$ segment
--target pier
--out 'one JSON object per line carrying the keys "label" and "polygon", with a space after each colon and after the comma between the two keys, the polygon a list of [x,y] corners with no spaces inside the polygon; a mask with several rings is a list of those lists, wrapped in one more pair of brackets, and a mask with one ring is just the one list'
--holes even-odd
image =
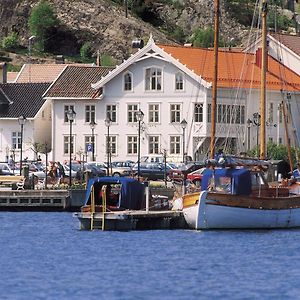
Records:
{"label": "pier", "polygon": [[68,190],[1,190],[0,195],[0,210],[3,211],[63,211],[71,209],[71,204]]}

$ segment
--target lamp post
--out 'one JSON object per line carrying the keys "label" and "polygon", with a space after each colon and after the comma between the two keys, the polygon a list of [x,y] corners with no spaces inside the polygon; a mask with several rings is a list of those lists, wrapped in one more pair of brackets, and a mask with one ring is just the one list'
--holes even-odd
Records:
{"label": "lamp post", "polygon": [[20,156],[20,174],[21,176],[22,168],[22,163],[23,147],[23,134],[24,126],[26,122],[26,117],[23,115],[21,115],[18,119],[19,124],[21,128],[21,138],[20,145],[21,143]]}
{"label": "lamp post", "polygon": [[257,156],[258,158],[259,148],[258,150],[259,140],[259,127],[261,124],[261,115],[257,112],[253,114],[253,121],[254,125],[258,126],[257,127],[256,138]]}
{"label": "lamp post", "polygon": [[187,121],[184,119],[183,119],[180,124],[183,131],[182,141],[183,147],[182,146],[183,156],[183,163],[185,163],[185,130],[187,126]]}
{"label": "lamp post", "polygon": [[95,121],[93,119],[90,123],[90,127],[92,131],[92,161],[95,161],[95,141],[94,130],[96,125],[97,125]]}
{"label": "lamp post", "polygon": [[109,176],[110,172],[109,173],[110,161],[110,127],[112,122],[110,117],[108,114],[105,120],[105,125],[107,128],[107,140],[106,144],[107,160],[107,176]]}
{"label": "lamp post", "polygon": [[144,115],[143,111],[140,108],[136,113],[136,118],[138,122],[138,182],[140,179],[140,151],[141,153],[140,148],[140,144],[141,128],[141,122],[143,121]]}
{"label": "lamp post", "polygon": [[36,36],[33,35],[29,37],[28,42],[28,48],[29,64],[29,82],[31,82],[31,46],[33,42],[36,37]]}
{"label": "lamp post", "polygon": [[247,120],[247,131],[248,129],[247,136],[247,151],[251,150],[250,149],[250,134],[251,124],[253,123],[252,120],[248,119]]}
{"label": "lamp post", "polygon": [[[72,183],[72,172],[71,174],[72,168],[72,148],[74,147],[73,143],[72,142],[72,125],[76,116],[76,113],[73,108],[70,108],[67,113],[67,115],[70,125],[69,142],[69,187],[71,187]],[[73,147],[71,146],[73,145]]]}

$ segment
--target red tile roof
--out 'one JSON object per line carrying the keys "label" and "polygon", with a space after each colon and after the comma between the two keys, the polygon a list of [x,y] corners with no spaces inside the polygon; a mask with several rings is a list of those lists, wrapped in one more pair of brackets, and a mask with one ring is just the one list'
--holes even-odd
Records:
{"label": "red tile roof", "polygon": [[44,82],[53,82],[66,67],[66,66],[70,65],[79,66],[91,66],[91,64],[25,64],[19,73],[16,82],[19,83],[33,82],[37,83]]}
{"label": "red tile roof", "polygon": [[7,82],[9,83],[14,82],[16,78],[19,73],[20,72],[7,72]]}
{"label": "red tile roof", "polygon": [[91,84],[96,82],[109,73],[114,68],[108,67],[100,67],[92,66],[94,67],[80,66],[67,66],[66,68],[56,81],[53,84],[49,90],[44,97],[63,98],[71,98],[69,97],[77,98],[90,98],[99,97],[98,91],[92,89]]}
{"label": "red tile roof", "polygon": [[[219,51],[218,82],[218,86],[226,88],[238,87],[243,88],[260,88],[260,78],[261,70],[255,63],[255,54],[244,53],[231,51]],[[213,78],[213,50],[211,49],[191,48],[176,46],[157,45],[180,62],[208,82],[212,82]],[[270,56],[268,58],[267,89],[272,90],[300,91],[300,76],[277,61]]]}

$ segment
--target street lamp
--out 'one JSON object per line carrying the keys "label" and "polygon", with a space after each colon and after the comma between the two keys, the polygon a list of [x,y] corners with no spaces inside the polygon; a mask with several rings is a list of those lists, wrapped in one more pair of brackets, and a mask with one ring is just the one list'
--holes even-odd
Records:
{"label": "street lamp", "polygon": [[109,176],[110,158],[110,130],[109,132],[110,128],[112,122],[111,119],[109,115],[108,114],[105,120],[105,125],[107,128],[107,140],[106,144],[107,160],[107,176]]}
{"label": "street lamp", "polygon": [[258,153],[259,149],[258,151],[259,139],[259,127],[261,124],[261,116],[260,114],[256,112],[256,113],[253,114],[253,122],[255,126],[256,124],[257,128],[256,137],[257,141],[256,142],[257,152],[257,156],[258,158]]}
{"label": "street lamp", "polygon": [[140,143],[141,127],[141,122],[143,121],[144,115],[143,111],[140,109],[135,113],[136,117],[136,118],[138,122],[138,182],[140,179]]}
{"label": "street lamp", "polygon": [[21,176],[22,168],[22,162],[23,146],[23,134],[24,126],[26,122],[26,117],[23,115],[21,115],[18,119],[19,124],[21,127],[21,141],[20,158],[20,174]]}
{"label": "street lamp", "polygon": [[184,119],[183,119],[180,124],[183,131],[183,148],[182,146],[183,150],[182,148],[183,152],[183,163],[185,163],[185,130],[187,126],[187,121]]}
{"label": "street lamp", "polygon": [[96,125],[97,125],[95,121],[93,120],[91,120],[90,125],[90,127],[92,131],[92,161],[95,161],[95,141],[94,130]]}
{"label": "street lamp", "polygon": [[29,63],[29,82],[31,82],[31,46],[33,42],[36,37],[36,36],[33,35],[29,37],[28,42],[28,47]]}
{"label": "street lamp", "polygon": [[[69,187],[71,187],[72,183],[72,178],[71,174],[72,168],[72,148],[74,147],[73,143],[72,142],[72,125],[76,116],[76,113],[73,108],[70,108],[67,113],[67,117],[69,121],[70,125],[69,143]],[[73,147],[71,146],[73,145]]]}

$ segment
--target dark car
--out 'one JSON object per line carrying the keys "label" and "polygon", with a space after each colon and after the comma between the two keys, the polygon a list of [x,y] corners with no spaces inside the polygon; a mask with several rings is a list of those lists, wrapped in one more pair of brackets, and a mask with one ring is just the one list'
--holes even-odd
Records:
{"label": "dark car", "polygon": [[93,162],[89,162],[84,164],[84,172],[90,172],[91,177],[101,177],[106,175],[106,170],[103,169],[98,166],[94,163]]}
{"label": "dark car", "polygon": [[[149,180],[153,180],[164,179],[165,177],[165,171],[166,173],[167,178],[171,168],[167,165],[165,170],[164,164],[158,163],[141,163],[140,166],[140,176]],[[135,164],[132,169],[133,175],[136,176],[138,175],[138,164]]]}

